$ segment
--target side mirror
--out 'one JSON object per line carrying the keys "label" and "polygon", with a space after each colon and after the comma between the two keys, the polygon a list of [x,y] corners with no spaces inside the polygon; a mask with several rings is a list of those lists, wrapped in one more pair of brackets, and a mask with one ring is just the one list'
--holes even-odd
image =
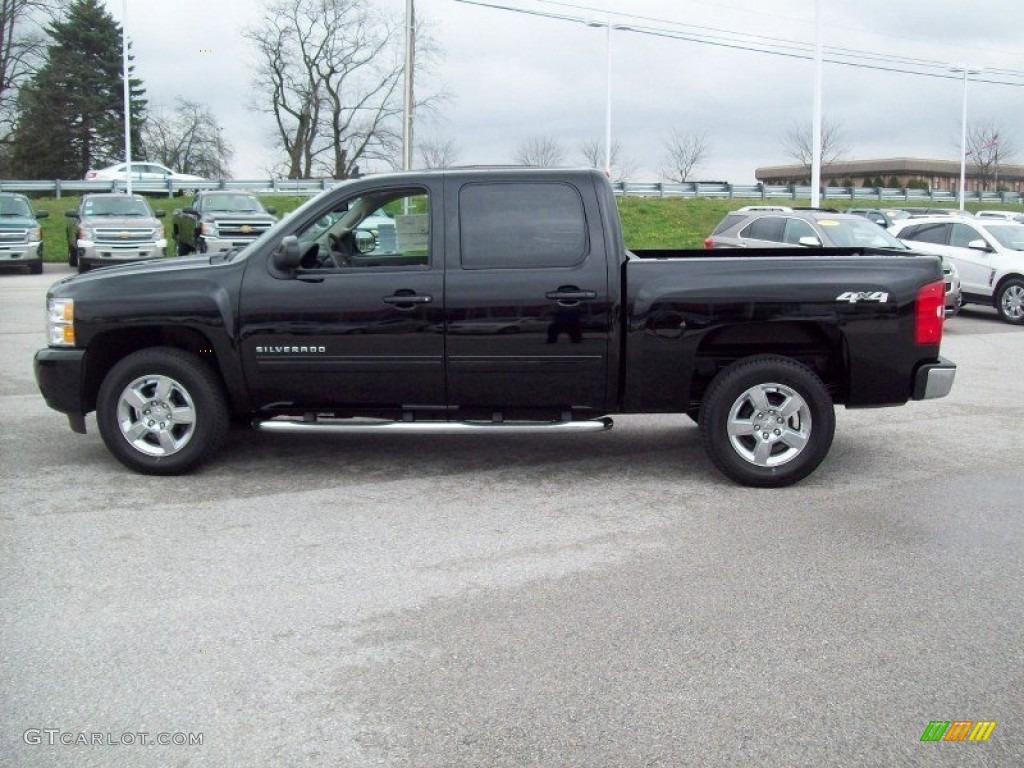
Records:
{"label": "side mirror", "polygon": [[199,216],[198,211],[193,207],[189,206],[182,209],[183,214],[195,216]]}
{"label": "side mirror", "polygon": [[355,230],[353,234],[357,250],[362,254],[367,254],[373,252],[376,248],[376,239],[371,231],[365,230]]}
{"label": "side mirror", "polygon": [[154,212],[156,218],[164,218],[166,214],[167,213],[163,210],[157,210]]}
{"label": "side mirror", "polygon": [[300,246],[297,237],[293,235],[283,238],[280,246],[273,254],[272,259],[273,265],[278,272],[286,274],[291,274],[300,266],[301,258]]}
{"label": "side mirror", "polygon": [[75,210],[66,210],[65,215],[67,218],[78,219],[80,214]]}
{"label": "side mirror", "polygon": [[40,210],[35,212],[35,219],[49,218],[49,212],[44,210]]}
{"label": "side mirror", "polygon": [[821,247],[821,241],[817,237],[811,236],[804,236],[800,237],[798,241],[800,245],[810,247]]}
{"label": "side mirror", "polygon": [[969,242],[967,247],[973,250],[977,250],[987,252],[991,252],[991,249],[984,239],[977,239]]}
{"label": "side mirror", "polygon": [[272,215],[276,215],[276,208],[272,206],[265,208],[266,212]]}

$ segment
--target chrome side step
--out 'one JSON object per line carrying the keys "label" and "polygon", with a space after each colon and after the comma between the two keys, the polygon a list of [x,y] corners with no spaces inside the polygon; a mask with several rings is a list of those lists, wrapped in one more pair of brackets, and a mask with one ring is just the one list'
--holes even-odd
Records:
{"label": "chrome side step", "polygon": [[575,421],[556,421],[534,422],[512,421],[398,421],[343,419],[302,419],[281,417],[267,420],[257,420],[253,422],[254,429],[267,432],[295,434],[370,434],[410,433],[444,435],[479,434],[487,432],[505,434],[518,434],[543,432],[566,433],[607,431],[613,427],[613,420],[606,416],[594,419]]}

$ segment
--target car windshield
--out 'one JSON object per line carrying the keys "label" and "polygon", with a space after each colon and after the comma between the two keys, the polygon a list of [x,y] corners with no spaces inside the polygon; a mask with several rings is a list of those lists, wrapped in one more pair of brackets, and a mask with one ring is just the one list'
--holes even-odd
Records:
{"label": "car windshield", "polygon": [[240,212],[263,213],[263,208],[259,201],[253,196],[241,194],[243,195],[218,195],[209,197],[204,200],[206,210],[210,211],[233,212]]}
{"label": "car windshield", "polygon": [[106,197],[85,200],[83,214],[87,216],[109,216],[150,217],[151,213],[146,203],[142,200],[136,198],[116,197]]}
{"label": "car windshield", "polygon": [[862,218],[851,219],[827,218],[820,218],[816,223],[823,230],[830,241],[838,247],[860,247],[883,248],[902,250],[907,250],[906,246],[885,230],[872,222]]}
{"label": "car windshield", "polygon": [[0,200],[0,216],[9,217],[32,217],[32,212],[28,205],[22,200],[15,198],[6,199]]}

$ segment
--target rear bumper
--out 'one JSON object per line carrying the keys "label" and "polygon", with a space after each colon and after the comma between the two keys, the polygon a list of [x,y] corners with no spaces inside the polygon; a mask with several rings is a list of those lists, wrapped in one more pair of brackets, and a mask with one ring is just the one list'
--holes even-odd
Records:
{"label": "rear bumper", "polygon": [[48,347],[37,351],[33,363],[36,382],[48,406],[53,409],[68,415],[72,429],[76,431],[84,431],[84,416],[87,411],[82,398],[85,367],[85,349],[61,349]]}
{"label": "rear bumper", "polygon": [[956,366],[952,361],[940,357],[938,362],[925,364],[919,367],[916,371],[912,399],[917,400],[932,399],[944,397],[950,393],[955,378]]}

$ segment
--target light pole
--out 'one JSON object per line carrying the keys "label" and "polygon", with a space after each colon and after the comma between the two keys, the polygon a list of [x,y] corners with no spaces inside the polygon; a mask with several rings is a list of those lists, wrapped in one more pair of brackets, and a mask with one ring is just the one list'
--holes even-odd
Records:
{"label": "light pole", "polygon": [[605,157],[605,165],[604,170],[606,177],[611,178],[612,131],[612,47],[611,42],[613,30],[631,31],[631,27],[624,25],[612,24],[610,18],[607,22],[588,21],[587,25],[593,27],[604,27],[606,31],[606,82],[605,137],[604,141]]}
{"label": "light pole", "polygon": [[402,166],[405,171],[411,170],[413,154],[413,121],[415,38],[414,0],[406,0],[405,38],[404,91],[403,140],[403,155]]}
{"label": "light pole", "polygon": [[814,59],[814,76],[812,118],[811,194],[811,208],[820,208],[820,196],[822,161],[822,64],[823,59],[820,10],[820,0],[815,0],[815,36]]}
{"label": "light pole", "polygon": [[131,128],[130,105],[129,63],[128,52],[127,25],[128,18],[127,13],[127,0],[122,0],[122,44],[124,123],[126,178],[126,191],[127,195],[132,195],[131,160]]}
{"label": "light pole", "polygon": [[966,164],[967,148],[967,99],[968,79],[969,75],[981,74],[981,69],[971,68],[966,65],[949,66],[949,71],[963,74],[963,93],[960,161],[960,179],[958,192],[959,204],[959,210],[963,211],[965,207]]}

